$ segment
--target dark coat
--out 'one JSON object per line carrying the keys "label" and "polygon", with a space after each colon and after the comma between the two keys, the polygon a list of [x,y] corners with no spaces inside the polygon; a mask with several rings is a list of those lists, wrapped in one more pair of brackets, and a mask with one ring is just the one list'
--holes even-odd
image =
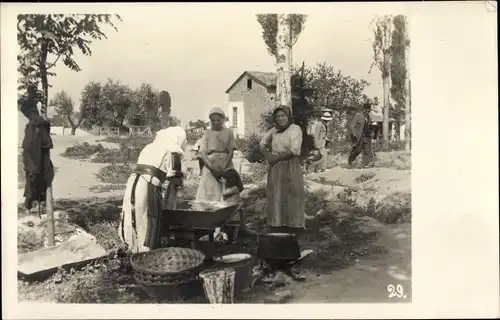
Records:
{"label": "dark coat", "polygon": [[26,182],[24,194],[25,198],[25,204],[27,209],[31,209],[33,201],[41,202],[45,201],[47,188],[52,185],[54,174],[54,168],[50,158],[50,150],[53,146],[50,134],[50,123],[38,115],[34,113],[30,118],[30,120],[25,129],[25,134],[22,145],[23,153],[23,161],[26,178]]}
{"label": "dark coat", "polygon": [[348,133],[351,138],[358,138],[364,135],[364,136],[369,135],[370,118],[368,115],[368,122],[363,112],[358,112],[353,118],[350,123],[349,126],[349,131]]}

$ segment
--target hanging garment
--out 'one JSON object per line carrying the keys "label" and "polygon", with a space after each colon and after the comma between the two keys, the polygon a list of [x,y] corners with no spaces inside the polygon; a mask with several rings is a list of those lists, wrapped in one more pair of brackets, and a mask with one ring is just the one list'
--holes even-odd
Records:
{"label": "hanging garment", "polygon": [[26,125],[25,133],[22,145],[23,153],[23,162],[26,178],[26,183],[24,193],[26,209],[31,210],[34,201],[40,203],[46,200],[46,192],[48,187],[51,186],[54,176],[54,168],[50,158],[50,149],[54,148],[50,134],[50,123],[36,113],[32,112],[28,114],[30,122]]}

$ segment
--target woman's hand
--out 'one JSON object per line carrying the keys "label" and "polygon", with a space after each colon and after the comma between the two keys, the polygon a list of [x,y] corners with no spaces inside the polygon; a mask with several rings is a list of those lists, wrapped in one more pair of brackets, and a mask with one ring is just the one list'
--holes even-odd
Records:
{"label": "woman's hand", "polygon": [[271,153],[266,150],[267,151],[261,150],[263,151],[262,153],[264,160],[270,164],[271,164],[272,160],[273,157]]}
{"label": "woman's hand", "polygon": [[208,168],[212,175],[218,180],[220,179],[221,174],[221,170],[220,170],[216,168],[212,168],[210,167]]}
{"label": "woman's hand", "polygon": [[278,163],[278,158],[275,156],[270,155],[267,159],[266,159],[270,166],[273,166],[277,161]]}

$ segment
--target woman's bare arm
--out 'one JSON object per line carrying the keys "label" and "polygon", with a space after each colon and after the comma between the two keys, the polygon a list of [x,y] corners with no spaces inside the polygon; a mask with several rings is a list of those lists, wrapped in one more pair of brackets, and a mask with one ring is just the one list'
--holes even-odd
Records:
{"label": "woman's bare arm", "polygon": [[234,138],[234,134],[232,130],[231,129],[227,129],[229,130],[228,151],[227,161],[225,164],[224,168],[228,168],[229,165],[233,159],[234,153],[235,143]]}
{"label": "woman's bare arm", "polygon": [[294,154],[290,151],[286,151],[279,154],[271,156],[269,161],[270,163],[274,163],[282,161],[288,160],[294,157]]}
{"label": "woman's bare arm", "polygon": [[303,136],[301,128],[295,125],[292,125],[287,133],[289,136],[290,146],[290,150],[281,153],[277,155],[271,156],[270,160],[269,162],[273,164],[277,162],[282,161],[288,160],[296,156],[300,156],[301,149],[303,138]]}
{"label": "woman's bare arm", "polygon": [[272,129],[265,133],[260,143],[259,150],[263,156],[265,160],[269,162],[269,158],[270,159],[272,155],[268,147],[272,140],[273,129]]}
{"label": "woman's bare arm", "polygon": [[200,148],[196,155],[197,158],[201,160],[208,169],[212,169],[212,165],[208,157],[208,152],[207,139],[207,135],[206,130],[200,140]]}

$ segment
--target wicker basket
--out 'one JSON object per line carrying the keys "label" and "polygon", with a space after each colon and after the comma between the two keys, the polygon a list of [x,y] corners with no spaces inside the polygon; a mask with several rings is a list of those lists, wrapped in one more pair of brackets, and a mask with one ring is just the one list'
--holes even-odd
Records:
{"label": "wicker basket", "polygon": [[177,274],[158,276],[160,275],[155,275],[139,271],[134,271],[134,278],[138,283],[146,285],[170,285],[171,283],[178,282],[187,281],[192,279],[196,277],[199,271],[197,267],[196,269],[192,269],[192,272],[186,272]]}
{"label": "wicker basket", "polygon": [[147,276],[153,278],[156,276],[162,277],[173,276],[177,277],[183,274],[191,274],[191,271],[202,265],[205,258],[205,256],[199,251],[187,248],[168,247],[132,255],[130,261],[134,272],[143,274],[143,276]]}
{"label": "wicker basket", "polygon": [[141,287],[144,292],[150,297],[158,301],[181,299],[186,299],[204,295],[204,291],[202,282],[197,276],[190,279],[185,278],[183,279],[160,282],[151,282],[146,280],[135,274],[134,277],[136,281]]}

